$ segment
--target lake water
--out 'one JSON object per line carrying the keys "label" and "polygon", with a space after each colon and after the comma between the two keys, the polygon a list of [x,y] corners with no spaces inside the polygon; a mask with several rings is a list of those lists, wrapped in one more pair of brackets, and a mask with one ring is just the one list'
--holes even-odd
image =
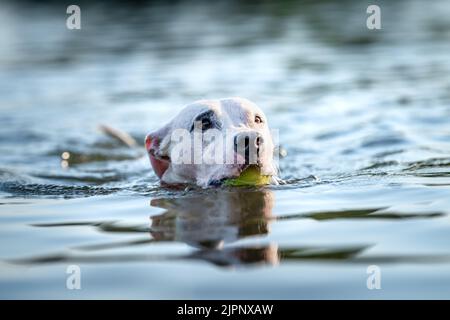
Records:
{"label": "lake water", "polygon": [[[366,23],[368,1],[311,1],[253,5],[249,2],[146,4],[134,7],[113,3],[93,5],[81,2],[82,30],[66,30],[66,8],[55,3],[42,4],[26,1],[2,3],[0,18],[0,298],[138,298],[153,299],[280,298],[287,299],[308,298],[450,298],[450,19],[450,3],[443,1],[381,1],[382,30],[367,30]],[[127,131],[143,144],[144,135],[168,121],[183,105],[198,99],[240,95],[254,101],[265,111],[271,127],[279,130],[280,142],[289,155],[280,160],[281,176],[287,184],[258,189],[175,190],[161,188],[142,147],[135,149],[124,147],[102,134],[96,127],[102,123]],[[67,269],[74,265],[81,270],[81,290],[66,289]],[[373,265],[380,273],[381,289],[367,289],[368,267]],[[64,162],[60,156],[70,154]]]}

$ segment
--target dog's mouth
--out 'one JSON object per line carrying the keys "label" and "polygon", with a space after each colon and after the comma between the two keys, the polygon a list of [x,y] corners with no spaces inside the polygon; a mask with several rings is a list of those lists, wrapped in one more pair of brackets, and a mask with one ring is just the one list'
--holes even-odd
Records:
{"label": "dog's mouth", "polygon": [[209,182],[208,185],[214,187],[218,187],[222,186],[230,179],[236,178],[239,176],[229,176],[231,177],[226,177],[219,179],[214,179]]}
{"label": "dog's mouth", "polygon": [[[261,159],[257,159],[256,163],[252,163],[246,159],[235,155],[236,164],[224,164],[220,167],[215,166],[211,167],[209,174],[206,166],[202,172],[205,177],[195,178],[204,186],[257,186],[269,184],[273,176],[270,170],[270,165],[267,166]],[[158,178],[164,181],[163,177],[172,164],[171,157],[161,151],[159,138],[148,134],[145,140],[145,146],[153,169]]]}
{"label": "dog's mouth", "polygon": [[225,176],[218,179],[213,179],[207,184],[210,186],[214,186],[216,187],[226,185],[231,181],[233,181],[240,178],[243,172],[249,169],[254,169],[258,171],[259,173],[261,170],[261,165],[259,164],[241,164],[243,165],[239,165],[236,169],[238,169],[233,173]]}

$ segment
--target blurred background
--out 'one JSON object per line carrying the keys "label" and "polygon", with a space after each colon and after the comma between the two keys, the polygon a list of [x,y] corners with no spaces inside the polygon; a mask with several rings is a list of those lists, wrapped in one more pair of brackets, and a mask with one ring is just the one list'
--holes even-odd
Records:
{"label": "blurred background", "polygon": [[[450,125],[450,3],[446,1],[321,1],[154,1],[118,2],[2,1],[0,11],[0,252],[2,271],[0,297],[51,297],[224,298],[386,298],[449,297]],[[280,161],[281,176],[288,184],[240,197],[234,193],[201,190],[186,192],[161,188],[141,148],[132,149],[122,146],[96,129],[102,123],[127,131],[142,144],[145,135],[170,119],[183,105],[198,99],[242,96],[255,102],[266,112],[271,128],[279,130],[281,143],[289,155]],[[75,292],[64,289],[67,263],[81,264],[86,276],[86,290]],[[380,265],[384,276],[383,290],[367,290],[366,269],[369,264]],[[66,9],[71,3],[81,7],[81,30],[66,29]],[[381,7],[381,30],[368,30],[366,8],[373,3]],[[215,199],[236,205],[224,212],[214,207]],[[247,268],[257,262],[278,268]],[[243,267],[247,272],[229,272],[228,267]]]}

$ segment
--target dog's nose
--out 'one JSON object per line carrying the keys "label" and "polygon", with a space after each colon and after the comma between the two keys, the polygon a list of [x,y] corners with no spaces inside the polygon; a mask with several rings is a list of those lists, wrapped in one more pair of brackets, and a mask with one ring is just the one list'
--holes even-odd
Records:
{"label": "dog's nose", "polygon": [[255,164],[258,162],[259,154],[260,149],[263,143],[262,135],[256,132],[242,132],[237,134],[234,138],[234,151],[238,154],[242,155],[245,160],[245,164]]}

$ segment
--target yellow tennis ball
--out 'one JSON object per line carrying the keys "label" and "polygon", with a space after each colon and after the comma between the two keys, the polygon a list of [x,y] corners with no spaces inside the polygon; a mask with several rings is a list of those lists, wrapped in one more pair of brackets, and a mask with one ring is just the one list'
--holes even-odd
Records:
{"label": "yellow tennis ball", "polygon": [[224,185],[227,186],[255,186],[266,185],[270,183],[271,176],[266,175],[262,175],[258,166],[252,165],[247,168],[243,171],[239,177],[225,180]]}

